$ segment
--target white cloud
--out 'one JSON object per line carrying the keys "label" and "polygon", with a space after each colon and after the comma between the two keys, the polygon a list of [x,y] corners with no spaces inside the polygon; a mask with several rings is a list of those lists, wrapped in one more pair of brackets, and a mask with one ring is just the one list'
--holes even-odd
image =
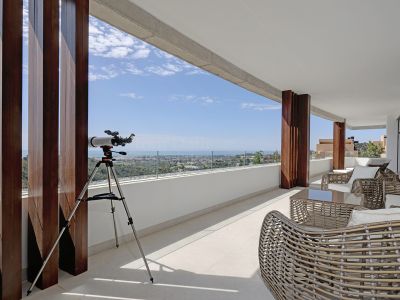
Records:
{"label": "white cloud", "polygon": [[172,72],[178,73],[176,72],[181,72],[183,68],[179,65],[171,63],[167,63],[163,65],[164,68]]}
{"label": "white cloud", "polygon": [[119,95],[122,97],[127,97],[135,100],[142,99],[143,99],[143,97],[136,94],[137,93],[131,92],[127,92],[129,93],[120,93]]}
{"label": "white cloud", "polygon": [[[208,75],[208,73],[195,66],[190,64],[185,61],[178,58],[164,51],[154,48],[153,52],[157,57],[165,61],[160,68],[169,71],[167,75],[172,75],[183,72],[186,75]],[[166,72],[162,72],[158,69],[157,75],[166,76]]]}
{"label": "white cloud", "polygon": [[[89,54],[99,57],[117,59],[113,63],[113,72],[111,73],[105,70],[90,73],[90,80],[110,79],[123,74],[138,75],[146,75],[171,76],[179,73],[188,75],[203,74],[207,73],[192,65],[172,55],[154,47],[146,43],[99,20],[94,17],[89,17]],[[137,64],[131,61],[138,61],[142,60],[142,62]]]}
{"label": "white cloud", "polygon": [[142,75],[144,72],[140,69],[136,67],[133,63],[129,63],[125,64],[125,69],[127,73],[134,75]]}
{"label": "white cloud", "polygon": [[160,49],[155,49],[155,51],[154,52],[157,57],[167,59],[173,59],[174,57],[174,56]]}
{"label": "white cloud", "polygon": [[96,19],[96,18],[90,16],[89,23],[89,50],[92,55],[109,58],[114,58],[118,59],[123,58],[130,58],[134,59],[145,58],[150,54],[150,45],[137,39],[132,36]]}
{"label": "white cloud", "polygon": [[209,73],[199,68],[195,67],[193,70],[186,72],[186,75],[209,75]]}
{"label": "white cloud", "polygon": [[99,68],[92,65],[89,66],[89,81],[104,80],[111,79],[117,77],[119,74],[118,69],[114,64],[110,64],[112,65],[103,66]]}
{"label": "white cloud", "polygon": [[200,97],[200,100],[204,103],[210,104],[215,102],[216,101],[212,98],[207,96],[203,97]]}
{"label": "white cloud", "polygon": [[111,49],[103,55],[104,57],[117,58],[123,58],[129,55],[133,51],[129,48],[124,46],[119,46],[121,47],[115,47]]}
{"label": "white cloud", "polygon": [[173,75],[177,72],[170,70],[169,70],[160,66],[148,66],[150,67],[146,67],[146,71],[150,73],[155,74],[161,76],[168,76]]}
{"label": "white cloud", "polygon": [[207,96],[188,95],[174,94],[176,95],[172,95],[169,97],[170,101],[181,102],[192,103],[196,103],[204,105],[208,105],[216,103],[217,101],[215,97]]}
{"label": "white cloud", "polygon": [[146,48],[142,49],[137,50],[135,53],[133,53],[132,57],[135,59],[142,59],[147,58],[150,54],[150,49]]}
{"label": "white cloud", "polygon": [[242,109],[259,111],[272,110],[276,110],[281,109],[281,106],[277,105],[266,104],[260,103],[244,102],[240,104]]}

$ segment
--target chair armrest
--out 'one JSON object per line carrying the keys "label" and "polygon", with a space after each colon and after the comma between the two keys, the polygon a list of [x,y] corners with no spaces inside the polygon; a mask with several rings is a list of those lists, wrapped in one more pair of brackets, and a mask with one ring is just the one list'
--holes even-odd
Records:
{"label": "chair armrest", "polygon": [[339,228],[347,226],[349,220],[352,212],[355,209],[363,209],[360,207],[355,208],[354,205],[343,203],[334,203],[327,201],[318,201],[314,200],[312,201],[305,199],[291,199],[290,204],[290,219],[298,224],[312,227],[328,229]]}
{"label": "chair armrest", "polygon": [[384,189],[385,194],[393,194],[400,195],[400,182],[398,179],[398,177],[393,177],[389,179],[386,178],[384,181],[385,187],[385,191]]}
{"label": "chair armrest", "polygon": [[364,197],[364,202],[363,206],[369,209],[377,209],[384,208],[384,198],[383,179],[379,178],[369,178],[367,179],[356,179],[353,183],[351,192],[357,194],[362,194]]}
{"label": "chair armrest", "polygon": [[331,173],[324,174],[322,178],[321,185],[321,189],[323,190],[327,190],[330,183],[346,184],[349,181],[352,174],[353,173],[335,173],[329,172]]}

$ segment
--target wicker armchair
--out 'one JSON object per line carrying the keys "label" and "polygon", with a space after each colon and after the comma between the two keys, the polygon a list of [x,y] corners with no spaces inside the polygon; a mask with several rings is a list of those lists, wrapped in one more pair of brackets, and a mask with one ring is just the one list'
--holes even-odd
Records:
{"label": "wicker armchair", "polygon": [[[384,170],[379,170],[375,178],[363,179],[358,179],[354,180],[351,190],[352,193],[363,194],[365,198],[364,208],[373,209],[377,209],[385,207],[385,194],[400,194],[400,182],[398,174],[387,168]],[[344,184],[349,182],[352,173],[341,174],[329,173],[323,176],[321,184],[321,190],[327,190],[329,183],[335,183]]]}
{"label": "wicker armchair", "polygon": [[353,210],[363,210],[368,208],[360,206],[342,203],[335,203],[334,206],[331,202],[323,201],[313,201],[297,199],[290,202],[290,219],[298,224],[326,229],[330,229],[339,228],[347,226],[350,217]]}
{"label": "wicker armchair", "polygon": [[331,183],[343,184],[347,184],[349,181],[352,174],[352,172],[346,173],[333,173],[329,172],[331,173],[324,174],[322,178],[321,185],[321,189],[324,190],[328,190],[328,185]]}
{"label": "wicker armchair", "polygon": [[392,178],[387,178],[384,180],[385,186],[385,194],[391,194],[400,195],[400,182],[398,178],[399,177],[390,177]]}
{"label": "wicker armchair", "polygon": [[[352,172],[344,173],[335,173],[329,172],[331,173],[324,174],[321,181],[321,189],[324,190],[328,190],[328,185],[331,183],[343,184],[347,184],[351,178]],[[395,181],[399,181],[399,175],[397,174],[393,171],[388,168],[386,168],[386,169],[378,171],[375,177],[377,179],[382,178],[380,179]],[[354,184],[353,183],[352,193],[356,191],[353,191],[354,187]]]}
{"label": "wicker armchair", "polygon": [[266,215],[262,226],[259,244],[259,258],[261,275],[266,285],[278,300],[298,299],[400,299],[400,221],[377,223],[327,230],[306,228],[289,219],[277,211],[273,211]]}
{"label": "wicker armchair", "polygon": [[384,208],[385,204],[384,189],[384,183],[385,179],[381,177],[377,178],[371,179],[359,179],[355,180],[352,186],[352,193],[360,194],[364,194],[364,202],[363,207],[370,209],[377,209]]}

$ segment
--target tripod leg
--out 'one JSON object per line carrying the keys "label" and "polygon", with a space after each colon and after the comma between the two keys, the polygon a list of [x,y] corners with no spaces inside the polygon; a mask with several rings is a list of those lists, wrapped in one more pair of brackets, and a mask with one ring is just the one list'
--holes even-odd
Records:
{"label": "tripod leg", "polygon": [[143,250],[135,228],[133,222],[133,220],[127,205],[121,188],[118,179],[114,170],[112,166],[110,166],[110,169],[112,173],[114,179],[123,204],[125,210],[128,218],[128,225],[130,225],[132,229],[134,237],[136,241],[143,260],[149,276],[152,283],[154,282],[154,280],[150,270]]}
{"label": "tripod leg", "polygon": [[66,230],[69,226],[70,222],[75,214],[79,206],[83,200],[83,198],[98,169],[100,165],[100,163],[98,163],[92,172],[89,178],[78,197],[75,205],[67,219],[61,230],[52,247],[44,261],[34,280],[30,286],[27,292],[27,296],[31,293],[39,278],[47,264],[49,260],[56,248],[62,236]]}
{"label": "tripod leg", "polygon": [[[112,199],[110,200],[111,206],[111,211],[113,219],[114,231],[115,235],[116,247],[118,248],[119,246],[118,235],[116,223],[115,216],[115,207]],[[107,171],[107,175],[109,190],[110,193],[112,193],[111,182],[110,166],[108,165],[106,165]]]}

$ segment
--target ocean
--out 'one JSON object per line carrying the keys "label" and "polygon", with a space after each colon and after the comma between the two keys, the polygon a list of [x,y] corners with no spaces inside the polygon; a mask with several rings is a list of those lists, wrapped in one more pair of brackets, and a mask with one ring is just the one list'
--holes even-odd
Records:
{"label": "ocean", "polygon": [[[180,151],[158,151],[159,155],[164,156],[211,156],[212,152],[214,156],[220,155],[224,156],[228,156],[241,155],[247,153],[254,153],[259,150],[251,150],[247,151],[239,150],[219,150],[215,151],[197,150],[184,150]],[[123,147],[119,147],[114,149],[117,151],[123,151],[127,152],[127,157],[153,156],[157,156],[157,151],[126,151]],[[88,157],[101,157],[102,153],[101,149],[97,149],[90,148],[88,151]],[[271,154],[275,152],[270,150],[261,150],[264,154]],[[28,150],[22,150],[22,157],[26,157],[28,154]]]}

